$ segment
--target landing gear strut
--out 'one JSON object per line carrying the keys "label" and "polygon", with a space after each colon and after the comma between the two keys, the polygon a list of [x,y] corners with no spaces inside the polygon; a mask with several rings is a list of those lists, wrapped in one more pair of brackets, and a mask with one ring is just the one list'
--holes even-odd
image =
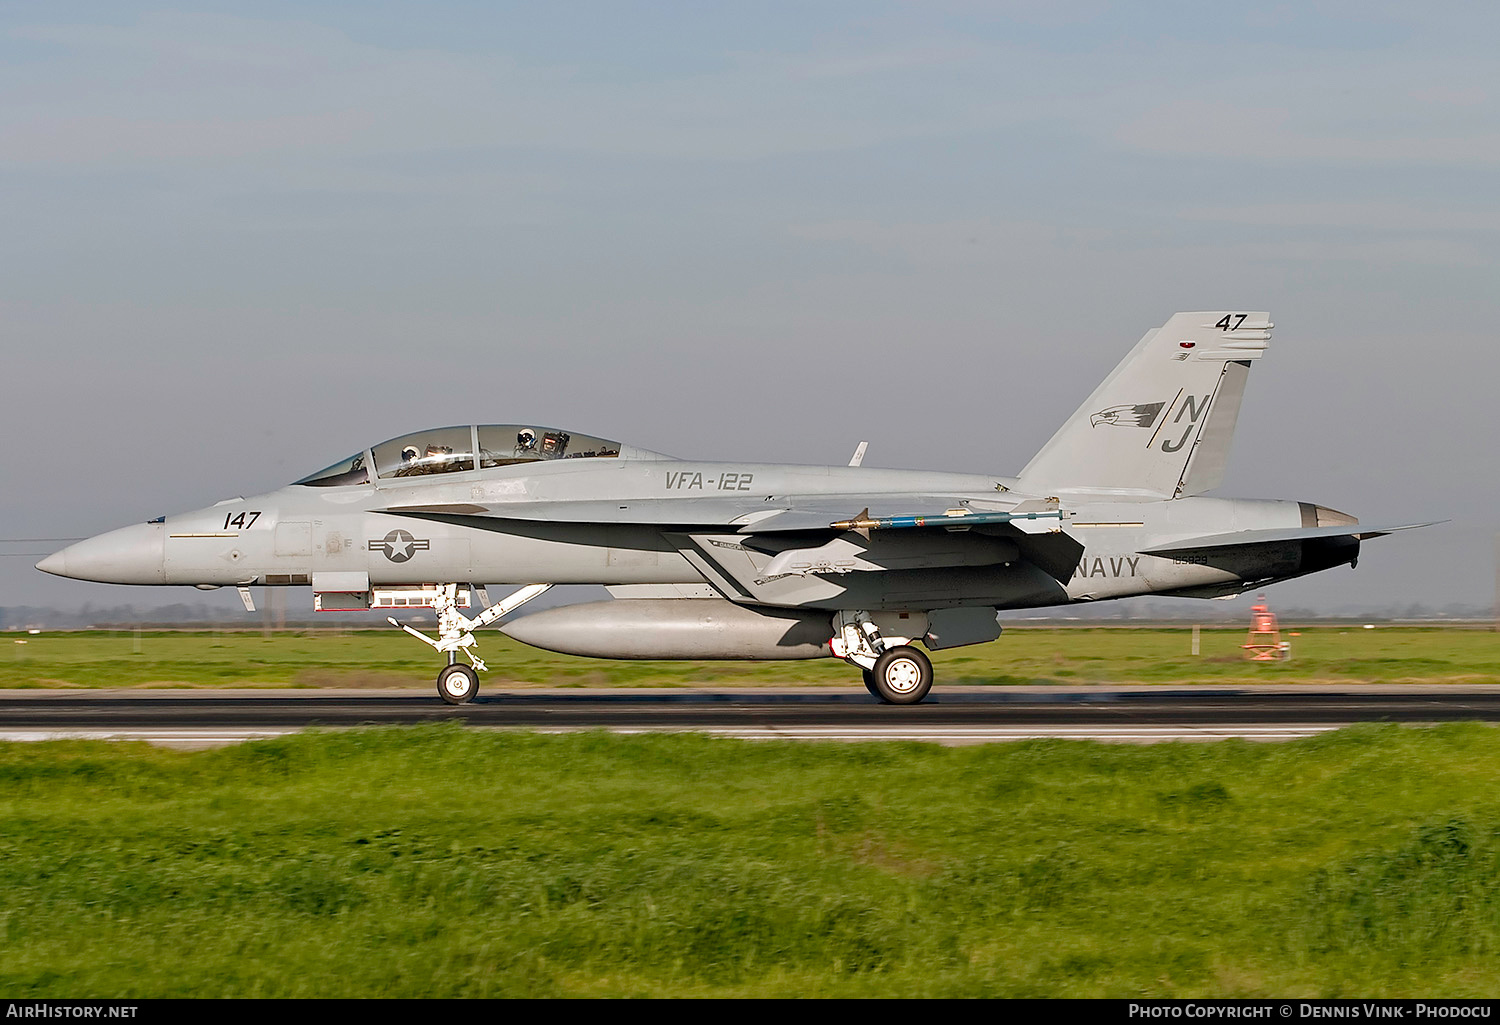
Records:
{"label": "landing gear strut", "polygon": [[[534,584],[521,588],[499,603],[487,607],[471,620],[458,610],[458,584],[439,584],[433,604],[439,620],[439,640],[434,640],[418,630],[388,617],[388,622],[448,656],[449,663],[437,676],[438,695],[448,704],[461,704],[472,700],[478,694],[478,671],[487,670],[486,663],[473,652],[477,641],[472,632],[494,622],[549,589],[552,584]],[[472,668],[457,661],[460,651],[471,661]]]}
{"label": "landing gear strut", "polygon": [[831,643],[835,655],[860,668],[866,690],[885,704],[916,704],[929,694],[933,680],[932,664],[924,653],[907,643],[889,644],[866,611],[839,612],[834,621],[836,634]]}

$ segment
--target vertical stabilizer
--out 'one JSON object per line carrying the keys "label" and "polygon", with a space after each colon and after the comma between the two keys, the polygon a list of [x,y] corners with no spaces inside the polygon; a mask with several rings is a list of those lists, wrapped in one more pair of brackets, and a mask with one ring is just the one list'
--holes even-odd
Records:
{"label": "vertical stabilizer", "polygon": [[1268,313],[1220,312],[1177,313],[1161,328],[1148,332],[1086,401],[1033,458],[1019,476],[1019,488],[1031,493],[1084,492],[1171,498],[1200,493],[1218,485],[1222,479],[1251,361],[1260,357],[1267,348],[1272,326]]}

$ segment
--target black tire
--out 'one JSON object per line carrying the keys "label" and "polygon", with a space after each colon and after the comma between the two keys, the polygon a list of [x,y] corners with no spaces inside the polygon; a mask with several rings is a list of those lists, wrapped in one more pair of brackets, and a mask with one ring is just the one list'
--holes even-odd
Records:
{"label": "black tire", "polygon": [[933,680],[933,670],[929,659],[919,649],[903,645],[890,648],[878,657],[871,673],[872,690],[881,701],[892,704],[914,704],[922,701],[930,691]]}
{"label": "black tire", "polygon": [[456,705],[469,702],[478,694],[479,685],[477,672],[469,666],[459,663],[454,663],[444,667],[437,677],[437,689],[440,696],[447,703]]}
{"label": "black tire", "polygon": [[865,669],[861,669],[862,676],[864,684],[868,692],[873,696],[879,699],[883,700],[882,696],[876,685],[872,670]]}

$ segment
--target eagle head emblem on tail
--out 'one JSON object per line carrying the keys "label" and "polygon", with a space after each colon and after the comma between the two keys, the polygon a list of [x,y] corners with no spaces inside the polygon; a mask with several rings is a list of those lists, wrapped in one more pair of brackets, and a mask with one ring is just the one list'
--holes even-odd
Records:
{"label": "eagle head emblem on tail", "polygon": [[1115,426],[1151,428],[1166,403],[1158,402],[1146,404],[1128,404],[1113,406],[1090,415],[1090,425],[1096,427],[1102,424]]}

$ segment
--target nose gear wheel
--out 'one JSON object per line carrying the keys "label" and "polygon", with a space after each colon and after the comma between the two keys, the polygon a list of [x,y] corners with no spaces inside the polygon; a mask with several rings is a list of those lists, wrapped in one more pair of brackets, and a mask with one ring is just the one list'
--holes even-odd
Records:
{"label": "nose gear wheel", "polygon": [[479,682],[477,672],[469,666],[456,662],[447,666],[438,674],[437,681],[438,695],[447,703],[456,705],[466,703],[477,695]]}

